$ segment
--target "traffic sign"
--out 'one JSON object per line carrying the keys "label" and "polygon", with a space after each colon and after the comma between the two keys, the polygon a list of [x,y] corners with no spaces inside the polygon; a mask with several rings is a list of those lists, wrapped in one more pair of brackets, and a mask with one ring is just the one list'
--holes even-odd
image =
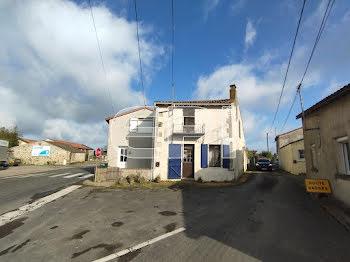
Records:
{"label": "traffic sign", "polygon": [[96,157],[100,157],[101,155],[101,148],[97,148],[96,152],[95,150],[95,155]]}

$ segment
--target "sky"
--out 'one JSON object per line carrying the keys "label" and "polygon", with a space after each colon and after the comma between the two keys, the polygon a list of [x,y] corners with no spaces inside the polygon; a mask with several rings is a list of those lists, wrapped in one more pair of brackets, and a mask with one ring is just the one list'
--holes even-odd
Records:
{"label": "sky", "polygon": [[[53,138],[82,143],[95,148],[107,145],[108,125],[104,119],[127,107],[143,105],[143,92],[140,76],[134,6],[132,0],[99,1],[91,0],[104,66],[103,70],[88,2],[83,0],[31,0],[21,1],[1,0],[0,5],[0,21],[2,36],[0,43],[0,126],[10,127],[17,125],[23,137],[35,139]],[[294,117],[301,112],[299,100],[295,104],[285,127],[281,130],[307,62],[328,0],[307,0],[280,108],[274,126],[271,126],[281,89],[303,0],[280,1],[238,0],[174,0],[174,79],[176,100],[211,99],[229,99],[229,84],[235,84],[243,119],[243,125],[248,149],[266,150],[266,132],[269,130],[270,150],[274,151],[275,127],[278,134],[301,126],[301,122]],[[350,3],[346,0],[336,0],[304,81],[302,91],[305,109],[349,83],[350,55]],[[141,53],[146,101],[149,106],[155,100],[171,100],[171,0],[137,0]]]}

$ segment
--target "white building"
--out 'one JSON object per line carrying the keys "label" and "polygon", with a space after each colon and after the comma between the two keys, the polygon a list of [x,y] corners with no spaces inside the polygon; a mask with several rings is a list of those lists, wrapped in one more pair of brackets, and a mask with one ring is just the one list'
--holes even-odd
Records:
{"label": "white building", "polygon": [[245,170],[247,161],[243,125],[236,93],[236,85],[231,85],[230,90],[230,98],[221,100],[187,101],[154,101],[154,108],[146,107],[140,107],[120,113],[105,120],[109,123],[108,148],[108,161],[110,167],[151,169],[152,179],[158,176],[163,180],[182,179],[201,179],[205,181],[228,181],[239,178]]}

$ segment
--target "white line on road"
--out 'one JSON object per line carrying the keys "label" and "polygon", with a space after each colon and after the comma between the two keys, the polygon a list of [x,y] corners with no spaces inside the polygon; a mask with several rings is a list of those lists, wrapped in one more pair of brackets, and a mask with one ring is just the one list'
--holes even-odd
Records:
{"label": "white line on road", "polygon": [[85,173],[79,173],[75,174],[66,176],[63,177],[65,178],[73,178],[74,177],[83,175]]}
{"label": "white line on road", "polygon": [[175,230],[157,237],[137,245],[133,247],[128,248],[118,252],[99,259],[92,261],[95,262],[105,262],[122,256],[135,251],[142,248],[157,242],[173,235],[177,234],[186,230],[184,227],[182,227]]}
{"label": "white line on road", "polygon": [[71,173],[61,173],[63,174],[58,174],[50,176],[52,178],[62,176],[68,175]]}
{"label": "white line on road", "polygon": [[77,189],[81,187],[81,185],[73,185],[57,192],[37,200],[32,203],[24,205],[17,210],[13,211],[11,211],[0,216],[0,226],[1,226],[23,215],[24,214],[39,208],[44,205],[70,193]]}
{"label": "white line on road", "polygon": [[87,178],[94,176],[94,174],[87,174],[87,175],[80,177],[84,179]]}
{"label": "white line on road", "polygon": [[17,178],[23,178],[30,177],[43,176],[48,174],[46,173],[40,173],[38,174],[32,174],[18,175],[12,176],[0,177],[0,179],[4,179]]}

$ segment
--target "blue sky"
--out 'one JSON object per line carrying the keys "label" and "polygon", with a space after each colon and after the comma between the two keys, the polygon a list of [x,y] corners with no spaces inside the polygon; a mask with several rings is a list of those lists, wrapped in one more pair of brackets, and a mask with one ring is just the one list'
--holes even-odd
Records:
{"label": "blue sky", "polygon": [[[86,1],[51,0],[47,1],[1,1],[0,14],[4,40],[0,45],[0,95],[8,98],[0,106],[1,127],[17,124],[23,135],[29,138],[57,138],[86,144],[94,147],[105,145],[107,140],[107,126],[103,119],[112,114],[109,93],[116,111],[126,107],[142,104],[142,93],[139,72],[134,8],[132,0],[92,1],[96,24],[106,69],[106,75],[102,70],[89,8]],[[212,0],[194,1],[174,0],[175,26],[174,71],[175,98],[179,100],[228,98],[230,84],[236,84],[248,148],[261,150],[265,148],[266,131],[269,130],[277,103],[303,0],[282,1]],[[350,66],[350,4],[345,0],[337,0],[334,6],[304,82],[303,93],[306,108],[350,82],[348,77]],[[137,0],[141,45],[141,54],[144,70],[147,101],[151,104],[153,100],[169,100],[171,96],[171,0]],[[328,0],[308,0],[306,6],[286,87],[276,125],[278,134],[283,123],[306,64],[309,55]],[[300,111],[300,104],[296,103],[283,133],[302,124],[294,118]],[[273,131],[270,140],[274,138]]]}

